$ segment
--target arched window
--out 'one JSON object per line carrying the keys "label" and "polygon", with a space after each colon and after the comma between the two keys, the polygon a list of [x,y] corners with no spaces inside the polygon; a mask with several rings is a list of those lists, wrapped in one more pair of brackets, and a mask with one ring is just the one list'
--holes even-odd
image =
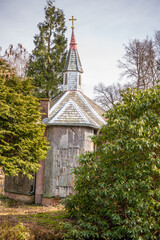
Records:
{"label": "arched window", "polygon": [[79,74],[79,84],[81,87],[81,74]]}
{"label": "arched window", "polygon": [[65,75],[65,85],[67,85],[67,72]]}

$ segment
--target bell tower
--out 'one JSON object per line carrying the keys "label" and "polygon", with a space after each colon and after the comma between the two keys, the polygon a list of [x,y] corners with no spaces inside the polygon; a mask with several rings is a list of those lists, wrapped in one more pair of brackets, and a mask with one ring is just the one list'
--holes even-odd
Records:
{"label": "bell tower", "polygon": [[77,44],[75,39],[74,30],[74,21],[76,20],[72,15],[72,19],[68,19],[72,21],[72,32],[70,44],[70,47],[66,62],[65,66],[63,70],[63,91],[77,91],[77,90],[81,91],[81,75],[83,72],[83,71],[79,56],[77,49]]}

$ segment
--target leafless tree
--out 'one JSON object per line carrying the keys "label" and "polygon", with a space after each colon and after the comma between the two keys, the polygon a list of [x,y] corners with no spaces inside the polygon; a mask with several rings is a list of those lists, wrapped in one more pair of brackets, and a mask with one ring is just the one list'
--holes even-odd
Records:
{"label": "leafless tree", "polygon": [[123,90],[122,86],[118,83],[119,84],[114,84],[109,86],[105,86],[103,83],[100,83],[94,87],[94,92],[95,96],[94,101],[98,103],[103,109],[107,110],[113,107],[115,103],[121,101],[121,91]]}
{"label": "leafless tree", "polygon": [[156,51],[156,55],[158,68],[158,71],[160,71],[160,32],[158,29],[156,32],[155,30],[154,41]]}
{"label": "leafless tree", "polygon": [[29,54],[26,49],[21,45],[23,44],[18,44],[17,48],[15,50],[12,44],[10,44],[3,57],[3,59],[5,59],[11,67],[15,69],[17,75],[20,76],[24,77],[25,76],[25,72],[26,66],[29,60]]}
{"label": "leafless tree", "polygon": [[128,45],[124,45],[125,49],[125,54],[122,61],[118,61],[118,65],[122,70],[121,76],[130,80],[126,84],[122,85],[118,84],[113,84],[109,86],[106,86],[102,83],[101,83],[94,87],[95,98],[94,99],[101,107],[107,110],[113,107],[116,102],[122,102],[121,95],[122,91],[128,88],[137,88],[137,90],[142,89],[148,88],[155,85],[160,77],[160,30],[155,32],[154,40],[149,40],[148,37],[144,40],[141,41],[136,39],[132,41],[130,41]]}
{"label": "leafless tree", "polygon": [[155,30],[154,41],[155,45],[159,55],[160,55],[160,32],[158,29],[156,32]]}
{"label": "leafless tree", "polygon": [[133,85],[136,85],[137,90],[142,89],[148,88],[156,84],[156,80],[159,78],[160,74],[157,68],[156,52],[154,46],[153,41],[146,38],[145,40],[141,41],[136,39],[130,42],[128,46],[124,44],[125,50],[125,54],[123,58],[123,61],[118,61],[118,65],[123,71],[121,75],[123,78],[124,76],[128,78],[132,81]]}

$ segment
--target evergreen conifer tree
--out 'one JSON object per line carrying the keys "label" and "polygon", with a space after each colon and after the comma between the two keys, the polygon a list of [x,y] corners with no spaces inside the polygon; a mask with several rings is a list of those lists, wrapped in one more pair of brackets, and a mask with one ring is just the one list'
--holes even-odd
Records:
{"label": "evergreen conifer tree", "polygon": [[39,34],[34,36],[34,41],[35,47],[30,58],[29,64],[27,70],[27,75],[33,77],[33,82],[35,87],[35,96],[39,98],[49,98],[54,96],[58,94],[58,87],[62,82],[62,72],[65,62],[67,51],[66,53],[67,41],[65,37],[65,33],[66,29],[65,24],[65,19],[63,11],[55,7],[53,1],[49,0],[45,9],[45,20],[43,23],[39,23],[38,26],[39,30]]}
{"label": "evergreen conifer tree", "polygon": [[2,60],[0,62],[0,128],[0,168],[4,167],[5,174],[14,176],[20,173],[25,175],[30,178],[34,172],[38,171],[39,165],[39,161],[45,158],[47,150],[47,144],[46,140],[44,136],[45,126],[41,122],[41,116],[39,102],[37,98],[33,97],[33,87],[31,84],[31,78],[22,78],[15,76],[14,71],[11,71],[8,65]]}

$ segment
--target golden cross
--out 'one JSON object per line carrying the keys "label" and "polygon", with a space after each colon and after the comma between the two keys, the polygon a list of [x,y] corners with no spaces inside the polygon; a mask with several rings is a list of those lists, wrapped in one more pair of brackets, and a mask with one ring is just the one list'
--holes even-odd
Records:
{"label": "golden cross", "polygon": [[70,28],[74,29],[74,21],[78,19],[74,19],[73,15],[71,20],[70,18],[69,21],[72,21],[72,27]]}

